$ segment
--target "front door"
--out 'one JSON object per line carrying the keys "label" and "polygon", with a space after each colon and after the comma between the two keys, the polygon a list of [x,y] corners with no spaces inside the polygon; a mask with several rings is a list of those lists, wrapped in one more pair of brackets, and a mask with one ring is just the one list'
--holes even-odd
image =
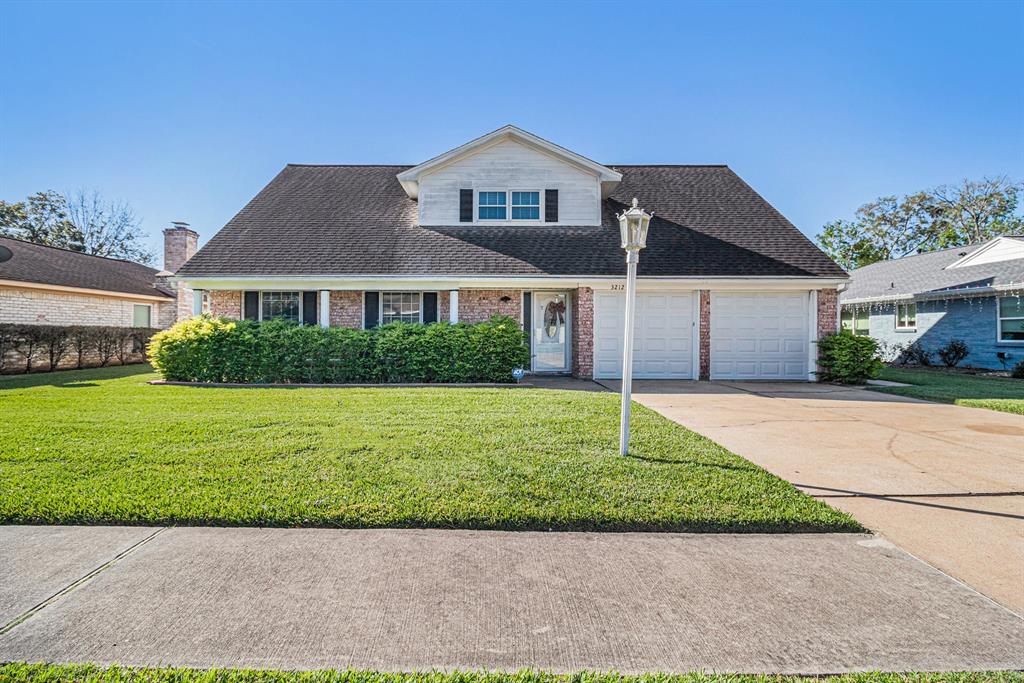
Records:
{"label": "front door", "polygon": [[532,325],[533,345],[533,371],[538,372],[565,372],[569,370],[569,353],[570,341],[568,331],[569,320],[568,295],[564,292],[534,292],[533,297]]}

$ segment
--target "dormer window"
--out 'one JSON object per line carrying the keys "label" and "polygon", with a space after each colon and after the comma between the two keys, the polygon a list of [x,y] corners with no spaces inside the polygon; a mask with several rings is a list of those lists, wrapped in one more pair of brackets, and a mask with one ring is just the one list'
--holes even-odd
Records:
{"label": "dormer window", "polygon": [[507,216],[507,196],[505,192],[495,192],[490,191],[479,193],[478,218],[481,220],[506,220]]}
{"label": "dormer window", "polygon": [[512,220],[540,220],[540,191],[512,191],[511,213]]}
{"label": "dormer window", "polygon": [[[537,191],[480,191],[478,195],[477,216],[480,221],[504,221],[510,219],[514,221],[540,221],[541,201],[541,193]],[[509,216],[509,207],[511,211]]]}

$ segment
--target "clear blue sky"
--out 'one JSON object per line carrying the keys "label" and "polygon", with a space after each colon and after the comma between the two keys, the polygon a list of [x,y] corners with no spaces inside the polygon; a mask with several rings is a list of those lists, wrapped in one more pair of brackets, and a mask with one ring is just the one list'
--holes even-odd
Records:
{"label": "clear blue sky", "polygon": [[1002,174],[1024,179],[1024,1],[1000,2],[825,3],[343,3],[5,3],[0,18],[0,198],[14,201],[40,189],[95,189],[133,205],[157,250],[160,230],[172,220],[187,220],[207,239],[287,163],[416,163],[509,122],[604,163],[727,163],[810,236],[828,219],[850,216],[859,205],[882,194],[905,193],[968,177]]}

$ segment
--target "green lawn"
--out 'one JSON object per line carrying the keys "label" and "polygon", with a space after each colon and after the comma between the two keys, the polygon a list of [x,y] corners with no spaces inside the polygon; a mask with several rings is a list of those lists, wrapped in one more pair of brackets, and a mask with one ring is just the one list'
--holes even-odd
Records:
{"label": "green lawn", "polygon": [[388,673],[364,671],[335,671],[327,670],[298,672],[228,669],[211,670],[160,668],[137,669],[113,666],[109,668],[87,665],[0,664],[0,679],[8,683],[431,683],[811,683],[823,681],[832,683],[1022,683],[1024,676],[1018,672],[886,673],[868,672],[834,676],[816,677],[694,673],[678,675],[662,674],[627,675],[587,672],[559,674],[525,670],[514,673],[462,672]]}
{"label": "green lawn", "polygon": [[157,376],[144,365],[0,379],[0,523],[93,523],[383,527],[731,531],[859,531],[858,523],[712,442],[640,406],[634,407],[633,458],[617,456],[618,398],[614,394],[520,389],[388,388],[229,389],[146,385]]}
{"label": "green lawn", "polygon": [[992,377],[982,377],[941,371],[885,367],[878,379],[914,384],[910,387],[870,387],[875,390],[927,400],[984,408],[1012,413],[1024,414],[1024,381]]}

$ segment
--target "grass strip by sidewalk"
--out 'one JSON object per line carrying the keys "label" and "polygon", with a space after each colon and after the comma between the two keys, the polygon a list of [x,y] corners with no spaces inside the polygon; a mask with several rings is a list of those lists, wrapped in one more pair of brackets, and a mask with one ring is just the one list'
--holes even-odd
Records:
{"label": "grass strip by sidewalk", "polygon": [[582,672],[571,674],[557,674],[528,670],[510,673],[466,672],[388,673],[368,671],[336,671],[328,670],[297,672],[265,670],[223,669],[203,670],[198,669],[101,667],[93,665],[14,664],[0,665],[0,681],[7,683],[773,683],[790,683],[822,681],[833,683],[1019,683],[1024,680],[1024,675],[1018,672],[883,673],[870,672],[821,677],[693,673],[677,675],[665,674],[622,675],[611,673]]}
{"label": "grass strip by sidewalk", "polygon": [[912,384],[907,387],[870,387],[872,390],[926,400],[994,410],[1024,415],[1024,382],[1013,379],[972,375],[944,371],[939,369],[913,369],[885,367],[878,379]]}
{"label": "grass strip by sidewalk", "polygon": [[0,523],[205,525],[729,532],[800,532],[861,531],[857,522],[717,444],[639,405],[634,408],[631,457],[618,456],[619,397],[615,394],[531,389],[381,388],[207,388],[147,385],[157,375],[139,366],[0,379]]}

